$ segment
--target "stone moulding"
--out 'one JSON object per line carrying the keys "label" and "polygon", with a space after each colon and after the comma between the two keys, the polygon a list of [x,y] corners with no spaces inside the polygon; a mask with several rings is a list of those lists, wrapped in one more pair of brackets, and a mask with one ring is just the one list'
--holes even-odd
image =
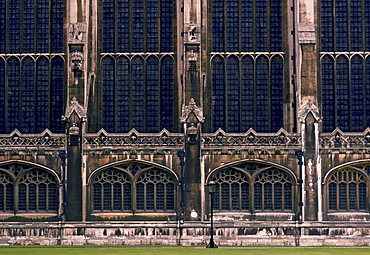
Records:
{"label": "stone moulding", "polygon": [[16,129],[12,133],[8,134],[0,134],[0,147],[9,147],[13,148],[18,147],[27,147],[27,149],[34,147],[51,147],[54,149],[60,147],[64,148],[66,145],[66,134],[53,134],[50,130],[46,129],[42,133],[36,134],[23,134]]}

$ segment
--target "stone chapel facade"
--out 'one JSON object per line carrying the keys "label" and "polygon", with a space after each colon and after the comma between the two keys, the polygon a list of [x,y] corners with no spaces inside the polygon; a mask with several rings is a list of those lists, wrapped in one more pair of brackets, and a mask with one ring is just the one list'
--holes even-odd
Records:
{"label": "stone chapel facade", "polygon": [[210,216],[210,200],[207,183],[214,181],[217,185],[213,200],[215,242],[220,245],[370,245],[370,27],[369,0],[139,0],[0,0],[0,244],[14,244],[207,245],[209,238]]}

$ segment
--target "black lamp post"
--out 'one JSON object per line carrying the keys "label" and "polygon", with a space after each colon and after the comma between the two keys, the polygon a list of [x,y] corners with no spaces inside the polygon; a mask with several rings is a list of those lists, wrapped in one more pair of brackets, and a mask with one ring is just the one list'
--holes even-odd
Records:
{"label": "black lamp post", "polygon": [[213,181],[210,181],[208,184],[209,190],[211,209],[210,207],[211,211],[210,218],[211,222],[210,233],[211,234],[210,241],[206,248],[218,248],[218,246],[214,243],[213,234],[214,236],[213,219],[213,196],[216,192],[216,188],[217,184]]}
{"label": "black lamp post", "polygon": [[180,160],[181,172],[181,177],[180,181],[181,187],[181,197],[180,208],[181,208],[179,220],[182,224],[184,222],[185,210],[185,182],[184,175],[185,157],[185,152],[181,150],[182,151],[177,151],[177,154]]}

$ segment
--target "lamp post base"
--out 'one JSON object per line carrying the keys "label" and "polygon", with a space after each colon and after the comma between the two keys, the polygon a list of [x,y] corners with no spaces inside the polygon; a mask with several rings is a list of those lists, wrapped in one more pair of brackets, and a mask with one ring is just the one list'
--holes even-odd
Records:
{"label": "lamp post base", "polygon": [[218,247],[214,242],[210,242],[206,247],[207,248],[218,248]]}

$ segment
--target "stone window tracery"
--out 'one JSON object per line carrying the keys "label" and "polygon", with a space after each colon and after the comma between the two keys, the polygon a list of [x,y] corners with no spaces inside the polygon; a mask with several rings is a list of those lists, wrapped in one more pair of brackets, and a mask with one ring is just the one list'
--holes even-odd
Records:
{"label": "stone window tracery", "polygon": [[152,166],[132,163],[124,165],[110,168],[96,173],[92,180],[91,188],[92,200],[92,210],[94,213],[99,212],[130,212],[134,211],[143,212],[175,212],[176,185],[176,181],[170,172]]}
{"label": "stone window tracery", "polygon": [[[278,211],[289,212],[293,211],[294,193],[294,181],[290,174],[285,171],[265,165],[251,164],[247,163],[220,170],[212,175],[211,179],[215,181],[217,185],[214,197],[214,209],[222,211]],[[258,171],[258,169],[267,169],[268,170]]]}
{"label": "stone window tracery", "polygon": [[57,178],[51,173],[45,170],[32,166],[28,166],[20,164],[9,164],[11,165],[0,166],[0,212],[17,213],[57,213],[59,206],[59,184]]}
{"label": "stone window tracery", "polygon": [[367,180],[364,174],[353,169],[348,168],[336,171],[329,176],[327,181],[328,203],[328,211],[363,211],[367,210]]}

